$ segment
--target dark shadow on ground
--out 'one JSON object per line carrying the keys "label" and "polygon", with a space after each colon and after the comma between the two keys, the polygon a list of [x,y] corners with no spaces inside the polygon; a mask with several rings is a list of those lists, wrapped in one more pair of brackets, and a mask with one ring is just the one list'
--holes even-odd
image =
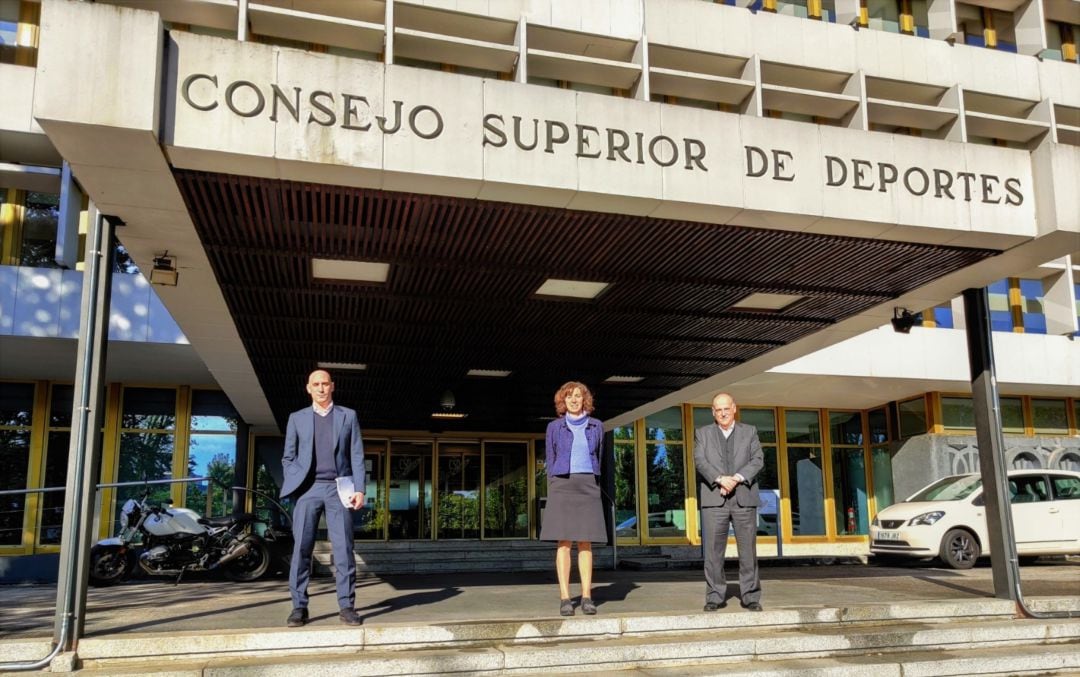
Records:
{"label": "dark shadow on ground", "polygon": [[357,609],[361,616],[366,620],[394,611],[413,607],[438,603],[452,598],[462,594],[462,589],[454,587],[448,587],[442,589],[410,594],[388,598]]}

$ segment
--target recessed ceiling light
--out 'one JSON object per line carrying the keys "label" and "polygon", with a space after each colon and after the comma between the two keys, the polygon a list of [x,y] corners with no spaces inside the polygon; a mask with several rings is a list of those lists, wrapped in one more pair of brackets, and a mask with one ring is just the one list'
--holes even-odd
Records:
{"label": "recessed ceiling light", "polygon": [[508,370],[480,369],[469,369],[466,376],[497,378],[503,378],[509,376],[512,372]]}
{"label": "recessed ceiling light", "polygon": [[316,366],[320,369],[331,370],[346,370],[361,371],[367,369],[367,365],[363,363],[331,362],[318,362]]}
{"label": "recessed ceiling light", "polygon": [[468,415],[467,413],[457,412],[432,412],[431,417],[435,419],[465,419]]}
{"label": "recessed ceiling light", "polygon": [[778,312],[785,309],[794,303],[806,297],[798,295],[764,293],[753,293],[744,298],[732,306],[733,309]]}
{"label": "recessed ceiling light", "polygon": [[311,262],[312,276],[319,279],[376,283],[386,283],[390,264],[374,262],[324,259],[313,258]]}
{"label": "recessed ceiling light", "polygon": [[641,376],[613,375],[607,378],[602,382],[607,383],[637,383],[645,379]]}
{"label": "recessed ceiling light", "polygon": [[566,297],[570,298],[593,299],[611,285],[609,283],[572,280],[547,279],[534,294],[541,296]]}

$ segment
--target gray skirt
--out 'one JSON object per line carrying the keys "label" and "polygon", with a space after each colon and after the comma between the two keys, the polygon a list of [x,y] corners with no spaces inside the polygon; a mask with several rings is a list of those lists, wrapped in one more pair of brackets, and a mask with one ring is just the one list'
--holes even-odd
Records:
{"label": "gray skirt", "polygon": [[588,541],[605,544],[608,538],[598,477],[591,473],[576,473],[568,475],[554,475],[548,477],[548,495],[541,525],[540,541]]}

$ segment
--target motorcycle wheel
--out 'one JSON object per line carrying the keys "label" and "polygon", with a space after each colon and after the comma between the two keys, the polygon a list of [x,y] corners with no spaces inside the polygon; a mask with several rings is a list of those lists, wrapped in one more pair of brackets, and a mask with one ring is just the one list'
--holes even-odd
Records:
{"label": "motorcycle wheel", "polygon": [[132,553],[128,550],[122,550],[120,546],[111,545],[109,546],[93,546],[91,550],[89,580],[90,584],[99,587],[110,586],[126,578],[131,573]]}
{"label": "motorcycle wheel", "polygon": [[269,568],[270,560],[270,550],[264,541],[256,537],[248,537],[246,541],[250,549],[247,554],[226,564],[224,573],[229,580],[240,582],[254,581],[263,576]]}

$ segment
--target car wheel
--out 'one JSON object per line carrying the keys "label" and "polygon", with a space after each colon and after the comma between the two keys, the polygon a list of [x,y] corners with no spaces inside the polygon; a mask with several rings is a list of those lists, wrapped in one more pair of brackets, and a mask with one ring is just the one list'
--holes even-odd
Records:
{"label": "car wheel", "polygon": [[952,529],[947,532],[942,540],[939,553],[940,559],[948,566],[954,569],[969,569],[973,567],[980,554],[981,550],[979,545],[973,534],[963,529]]}

